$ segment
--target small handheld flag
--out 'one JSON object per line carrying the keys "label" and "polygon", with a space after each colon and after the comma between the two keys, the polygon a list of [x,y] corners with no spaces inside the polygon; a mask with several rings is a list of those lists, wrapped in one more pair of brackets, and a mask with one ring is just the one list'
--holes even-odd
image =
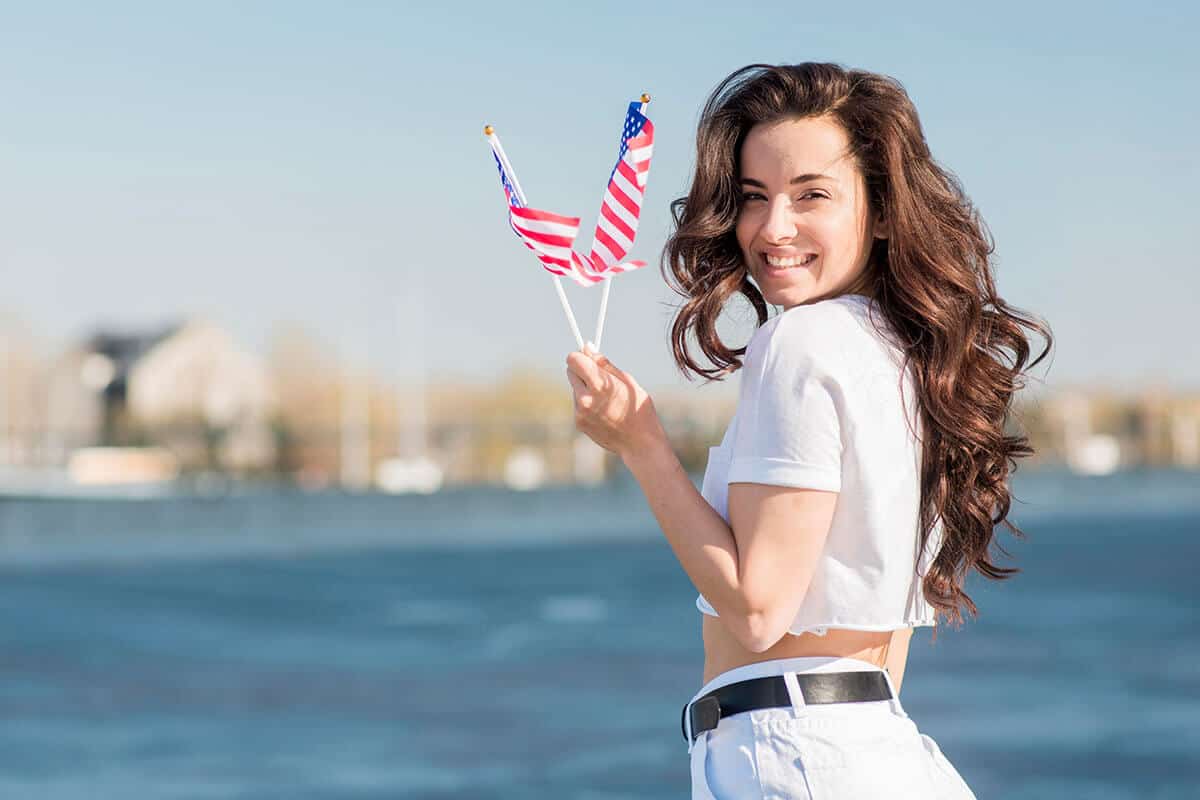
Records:
{"label": "small handheld flag", "polygon": [[581,349],[582,339],[559,279],[565,275],[584,287],[604,282],[594,347],[599,349],[611,283],[610,276],[644,267],[647,262],[638,260],[624,261],[634,244],[648,177],[653,146],[654,126],[644,112],[651,98],[644,93],[638,102],[629,103],[624,122],[617,161],[609,176],[589,254],[583,256],[572,248],[578,233],[580,219],[528,207],[525,196],[492,126],[485,126],[484,132],[491,146],[507,202],[509,223],[515,233],[554,277],[559,296]]}
{"label": "small handheld flag", "polygon": [[[603,264],[606,271],[614,274],[644,267],[645,261],[620,262],[631,249],[635,239],[648,177],[653,146],[654,125],[644,114],[651,97],[644,93],[639,102],[630,103],[625,120],[617,163],[610,175],[594,237],[591,256],[593,263]],[[611,284],[610,279],[604,285],[594,341],[598,350],[600,346]]]}
{"label": "small handheld flag", "polygon": [[590,256],[592,262],[606,272],[621,272],[645,266],[645,261],[620,263],[633,247],[641,211],[653,147],[654,126],[643,113],[650,96],[643,95],[644,101],[629,104],[623,128],[617,162],[610,174],[601,207]]}
{"label": "small handheld flag", "polygon": [[578,217],[569,217],[528,207],[510,166],[506,169],[507,159],[492,126],[487,126],[488,136],[509,208],[509,222],[514,232],[529,249],[533,250],[538,259],[548,271],[556,275],[570,277],[582,286],[590,286],[603,279],[577,263],[572,257],[572,246],[577,235],[580,221]]}
{"label": "small handheld flag", "polygon": [[[535,219],[545,213],[526,208],[525,197],[492,125],[486,125],[484,130],[492,149],[508,204],[510,225],[526,246],[533,250],[546,269],[553,273],[556,291],[579,348],[583,351],[584,343],[572,310],[561,284],[560,275],[569,274],[578,281],[583,276],[577,276],[573,265],[569,259],[565,267],[561,264],[562,258],[556,254],[554,248],[562,246],[561,240],[565,240],[565,247],[569,253],[578,229],[578,219],[547,214],[545,219]],[[526,211],[527,222],[518,225],[518,209]],[[557,230],[553,229],[555,225],[562,226]],[[531,234],[522,233],[527,228]],[[556,236],[561,241],[554,241]]]}

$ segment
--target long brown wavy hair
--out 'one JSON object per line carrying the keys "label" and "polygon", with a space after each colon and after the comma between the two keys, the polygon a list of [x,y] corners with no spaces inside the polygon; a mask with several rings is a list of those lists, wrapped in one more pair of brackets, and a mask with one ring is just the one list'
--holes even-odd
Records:
{"label": "long brown wavy hair", "polygon": [[[1002,580],[1021,570],[996,566],[988,557],[995,526],[1002,523],[1018,538],[1026,534],[1007,519],[1012,498],[1007,483],[1017,458],[1033,454],[1026,435],[1005,435],[1014,393],[1024,386],[1023,373],[1046,357],[1053,344],[1048,324],[1006,304],[996,293],[991,260],[995,242],[955,176],[933,160],[915,108],[902,85],[891,77],[826,63],[804,63],[795,65],[752,64],[728,75],[707,99],[698,127],[695,173],[687,195],[670,203],[675,229],[665,246],[660,267],[669,286],[685,298],[672,324],[671,339],[676,364],[686,378],[691,373],[718,380],[741,368],[746,347],[728,348],[716,334],[716,320],[735,292],[747,298],[762,324],[768,320],[767,303],[750,278],[734,233],[740,206],[739,159],[743,141],[753,125],[824,116],[840,124],[850,141],[851,154],[865,180],[871,209],[890,225],[887,239],[874,239],[864,274],[907,369],[912,369],[922,430],[920,553],[939,517],[943,524],[943,543],[921,586],[936,613],[961,626],[963,606],[975,617],[979,610],[962,587],[971,566],[989,579]],[[1029,364],[1030,347],[1022,327],[1038,333],[1046,342],[1041,354]],[[714,367],[704,368],[689,353],[689,333]]]}

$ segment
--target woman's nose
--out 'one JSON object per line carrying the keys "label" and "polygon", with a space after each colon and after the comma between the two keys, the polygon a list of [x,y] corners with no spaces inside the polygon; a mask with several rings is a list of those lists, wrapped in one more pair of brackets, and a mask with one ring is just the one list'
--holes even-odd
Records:
{"label": "woman's nose", "polygon": [[768,212],[762,231],[763,238],[771,243],[791,241],[795,236],[796,227],[790,204],[787,200],[777,200],[769,205]]}

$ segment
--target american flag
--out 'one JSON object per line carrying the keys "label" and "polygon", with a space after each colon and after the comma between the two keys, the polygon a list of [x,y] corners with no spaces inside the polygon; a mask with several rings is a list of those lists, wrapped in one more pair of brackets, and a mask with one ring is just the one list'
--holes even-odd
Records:
{"label": "american flag", "polygon": [[572,250],[581,219],[527,207],[505,168],[506,162],[494,133],[488,135],[509,207],[509,221],[514,231],[535,254],[547,270],[557,275],[570,277],[581,286],[595,285],[610,274],[625,272],[645,266],[645,261],[622,261],[633,247],[650,166],[653,142],[654,126],[642,111],[642,103],[636,101],[629,104],[622,132],[618,157],[607,184],[589,255],[582,255]]}
{"label": "american flag", "polygon": [[514,231],[526,246],[532,250],[545,269],[556,275],[569,277],[582,286],[590,286],[604,279],[582,263],[572,249],[579,227],[580,219],[531,208],[526,205],[510,179],[498,149],[498,141],[492,133],[489,139],[509,208],[509,222]]}
{"label": "american flag", "polygon": [[617,162],[611,173],[604,196],[589,258],[592,272],[624,272],[646,265],[643,261],[621,262],[632,248],[636,235],[652,153],[654,126],[642,111],[642,104],[636,101],[629,104],[623,128]]}

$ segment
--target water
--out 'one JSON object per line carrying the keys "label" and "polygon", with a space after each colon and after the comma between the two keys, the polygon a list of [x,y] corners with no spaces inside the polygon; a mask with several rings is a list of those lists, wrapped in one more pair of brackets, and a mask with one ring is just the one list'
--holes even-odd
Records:
{"label": "water", "polygon": [[[0,798],[680,798],[688,794],[687,752],[679,728],[680,707],[700,685],[702,658],[694,590],[632,484],[561,490],[528,494],[466,489],[422,499],[264,494],[225,499],[130,502],[0,501]],[[1200,581],[1200,473],[1159,472],[1084,479],[1053,473],[1017,474],[1015,516],[1030,541],[998,534],[1023,573],[1000,585],[971,577],[966,586],[982,614],[958,631],[917,629],[903,683],[903,704],[923,732],[933,736],[981,798],[1200,798]]]}

